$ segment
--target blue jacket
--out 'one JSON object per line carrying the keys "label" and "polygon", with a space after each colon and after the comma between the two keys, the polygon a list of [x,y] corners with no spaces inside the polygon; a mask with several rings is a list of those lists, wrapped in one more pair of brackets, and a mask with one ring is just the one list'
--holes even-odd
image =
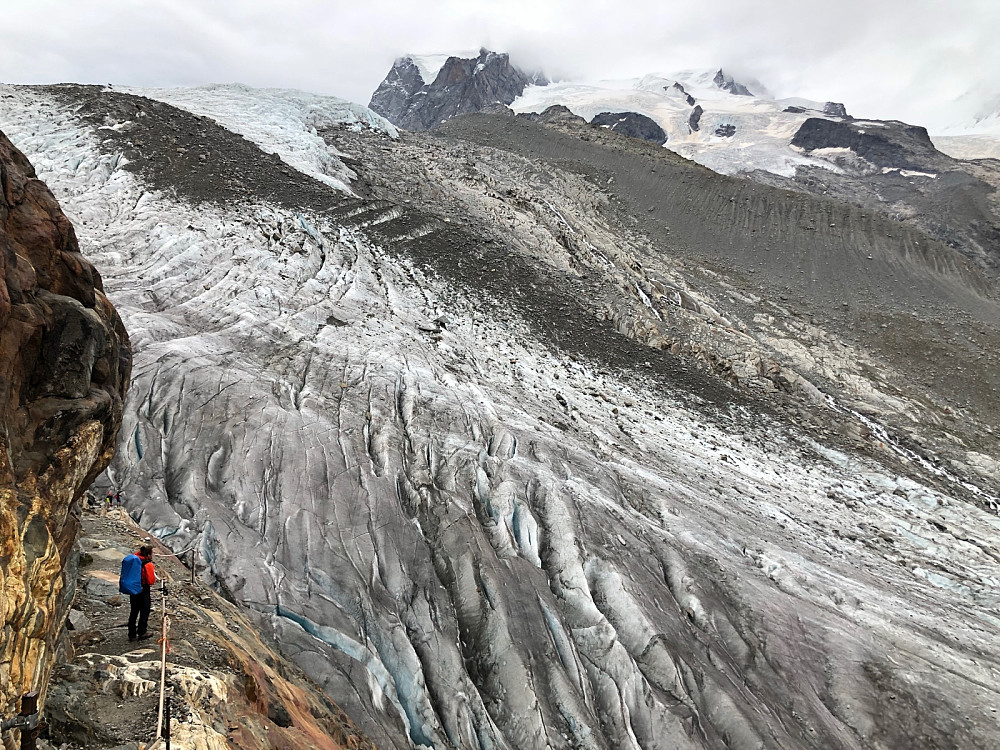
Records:
{"label": "blue jacket", "polygon": [[120,592],[124,594],[135,595],[142,592],[142,582],[141,578],[142,564],[142,559],[134,553],[125,557],[122,562],[119,586]]}

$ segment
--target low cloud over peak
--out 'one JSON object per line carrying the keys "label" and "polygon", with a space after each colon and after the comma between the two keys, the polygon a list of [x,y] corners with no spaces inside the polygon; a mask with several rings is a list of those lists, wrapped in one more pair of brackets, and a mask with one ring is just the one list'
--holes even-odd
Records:
{"label": "low cloud over peak", "polygon": [[1000,67],[1000,47],[994,43],[1000,24],[1000,4],[981,0],[949,2],[945,20],[941,4],[918,0],[846,0],[836,5],[815,1],[772,0],[763,7],[738,0],[718,0],[710,5],[636,1],[609,6],[600,0],[509,2],[471,4],[455,0],[411,5],[378,0],[361,4],[312,0],[248,0],[239,4],[217,4],[209,11],[201,0],[157,0],[125,5],[111,0],[71,3],[60,0],[42,0],[5,11],[7,37],[0,53],[0,81],[26,83],[66,81],[147,85],[188,85],[237,80],[251,85],[299,88],[365,102],[398,55],[408,52],[442,52],[480,47],[509,52],[522,68],[541,68],[560,78],[621,78],[657,71],[718,67],[761,81],[773,95],[844,101],[858,115],[908,120],[935,128],[976,115],[1000,94],[991,72]]}

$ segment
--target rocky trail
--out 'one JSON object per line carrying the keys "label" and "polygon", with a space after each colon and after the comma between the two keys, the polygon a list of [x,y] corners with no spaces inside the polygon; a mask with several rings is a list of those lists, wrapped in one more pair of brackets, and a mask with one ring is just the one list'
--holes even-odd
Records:
{"label": "rocky trail", "polygon": [[[84,510],[80,535],[75,600],[69,614],[65,661],[53,673],[44,715],[47,728],[40,747],[136,750],[150,746],[157,727],[161,660],[160,634],[163,615],[168,614],[167,686],[172,698],[172,747],[188,750],[217,750],[237,748],[373,748],[350,720],[295,668],[264,643],[242,611],[201,583],[191,584],[189,570],[131,520],[122,508]],[[128,597],[117,593],[121,559],[142,544],[154,544],[154,563],[168,593],[164,601],[162,584],[154,586],[148,640],[130,643],[127,637]]]}

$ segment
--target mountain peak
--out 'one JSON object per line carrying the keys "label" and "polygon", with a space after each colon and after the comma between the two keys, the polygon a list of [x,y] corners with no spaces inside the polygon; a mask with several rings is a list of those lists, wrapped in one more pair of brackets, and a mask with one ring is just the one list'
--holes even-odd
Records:
{"label": "mountain peak", "polygon": [[735,80],[731,75],[725,74],[721,67],[715,75],[712,82],[720,89],[735,95],[746,96],[755,96],[746,85]]}
{"label": "mountain peak", "polygon": [[469,53],[401,56],[397,60],[372,97],[369,107],[398,126],[411,130],[427,130],[454,116],[508,105],[521,95],[527,85],[544,85],[549,82],[540,71],[524,72],[511,64],[508,53],[499,53],[481,47],[478,52]]}

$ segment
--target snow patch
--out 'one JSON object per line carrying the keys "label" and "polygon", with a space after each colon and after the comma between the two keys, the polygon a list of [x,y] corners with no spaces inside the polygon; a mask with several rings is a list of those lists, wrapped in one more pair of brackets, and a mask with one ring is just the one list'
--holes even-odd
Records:
{"label": "snow patch", "polygon": [[400,59],[408,59],[416,66],[425,85],[433,83],[441,69],[449,58],[456,57],[462,59],[475,59],[480,55],[479,50],[473,51],[461,51],[439,54],[415,55],[405,55]]}

